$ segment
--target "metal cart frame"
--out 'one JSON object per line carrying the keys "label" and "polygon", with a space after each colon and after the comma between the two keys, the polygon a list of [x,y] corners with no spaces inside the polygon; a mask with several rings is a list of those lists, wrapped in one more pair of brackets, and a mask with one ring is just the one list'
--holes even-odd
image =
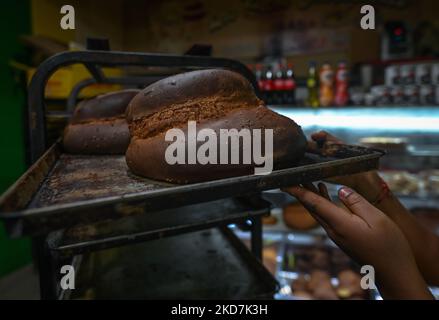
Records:
{"label": "metal cart frame", "polygon": [[[91,74],[91,78],[80,82],[74,87],[69,98],[69,109],[63,115],[69,116],[81,90],[87,86],[96,83],[105,83],[141,86],[150,82],[151,78],[135,77],[107,78],[102,71],[102,67],[129,66],[158,67],[170,68],[174,72],[205,68],[218,68],[229,69],[239,73],[249,80],[258,94],[255,77],[244,65],[234,60],[194,56],[182,56],[100,51],[61,52],[41,64],[30,83],[28,102],[30,168],[0,198],[0,218],[5,221],[7,232],[13,236],[33,236],[39,270],[41,295],[42,299],[55,299],[63,296],[63,291],[59,289],[59,267],[63,264],[81,264],[81,254],[104,249],[126,246],[165,236],[174,236],[215,227],[224,229],[231,223],[242,225],[251,233],[251,253],[245,254],[242,262],[264,271],[261,264],[262,250],[262,228],[261,217],[269,212],[270,204],[261,199],[261,191],[320,180],[330,177],[366,171],[377,168],[383,151],[355,146],[333,145],[314,153],[307,152],[299,162],[288,167],[275,169],[270,175],[259,176],[251,175],[234,177],[186,185],[171,185],[134,176],[127,169],[123,155],[106,156],[71,155],[63,153],[60,141],[48,148],[46,137],[46,112],[44,96],[45,87],[50,76],[59,68],[73,64],[83,64]],[[94,228],[95,233],[87,234],[83,237],[68,237],[77,231],[78,225]],[[266,282],[265,290],[272,292],[275,288],[275,280]],[[118,181],[119,190],[113,191],[114,181]],[[81,188],[81,196],[70,191]],[[120,227],[125,218],[131,222]],[[110,225],[101,224],[102,220],[109,221]],[[268,279],[273,276],[268,273],[263,278]],[[160,214],[164,209],[168,214]]]}
{"label": "metal cart frame", "polygon": [[[67,103],[67,114],[71,112],[76,104],[78,96],[81,90],[90,85],[97,83],[132,85],[144,85],[150,83],[151,79],[140,77],[106,77],[102,71],[102,67],[141,66],[150,67],[167,67],[180,68],[184,70],[206,68],[222,68],[232,70],[241,74],[251,82],[256,92],[258,91],[255,78],[252,72],[243,64],[234,60],[201,56],[170,55],[105,51],[79,51],[75,52],[64,52],[51,57],[42,63],[38,68],[31,81],[28,92],[29,154],[30,164],[34,164],[43,154],[48,147],[46,143],[46,112],[44,92],[48,79],[59,68],[78,63],[84,65],[90,73],[91,77],[80,82],[73,88]],[[50,234],[46,234],[35,237],[33,241],[36,251],[40,280],[40,291],[42,299],[55,299],[59,297],[60,293],[57,287],[56,269],[69,258],[60,256],[52,251],[51,245],[57,237],[57,232]],[[260,261],[262,256],[262,229],[261,216],[267,212],[261,212],[249,219],[252,224],[248,226],[251,233],[251,249],[254,256]],[[210,228],[216,226],[224,227],[224,220],[217,223],[201,225],[194,229]],[[70,258],[72,264],[81,263],[77,255]],[[188,228],[179,232],[192,232],[194,228]],[[150,239],[156,237],[163,236],[163,234],[151,235]],[[248,218],[244,218],[234,222],[244,222]],[[133,242],[137,241],[133,237]]]}

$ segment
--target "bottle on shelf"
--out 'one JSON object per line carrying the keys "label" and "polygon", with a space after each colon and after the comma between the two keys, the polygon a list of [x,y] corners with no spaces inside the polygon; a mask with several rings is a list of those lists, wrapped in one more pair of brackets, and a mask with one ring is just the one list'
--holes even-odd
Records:
{"label": "bottle on shelf", "polygon": [[257,77],[258,83],[259,88],[261,97],[264,101],[267,101],[266,82],[267,81],[266,76],[266,69],[264,65],[260,64],[257,67],[260,73]]}
{"label": "bottle on shelf", "polygon": [[349,100],[348,83],[348,72],[347,67],[345,62],[340,62],[337,69],[335,79],[335,105],[340,106],[345,106],[347,105]]}
{"label": "bottle on shelf", "polygon": [[288,63],[286,68],[284,72],[285,76],[284,77],[284,103],[287,104],[294,105],[295,103],[295,94],[296,84],[293,66],[291,63]]}
{"label": "bottle on shelf", "polygon": [[326,107],[332,105],[334,100],[334,92],[333,88],[334,82],[334,73],[332,68],[329,63],[324,63],[322,67],[321,67],[319,79],[320,79],[320,85],[319,98],[320,106]]}
{"label": "bottle on shelf", "polygon": [[307,80],[307,88],[308,94],[307,101],[307,105],[311,107],[316,108],[319,106],[318,83],[318,78],[317,74],[316,63],[313,61],[309,63],[308,75]]}
{"label": "bottle on shelf", "polygon": [[255,76],[258,86],[259,90],[263,91],[263,87],[262,70],[262,65],[260,64],[256,64],[255,67]]}
{"label": "bottle on shelf", "polygon": [[284,96],[285,84],[285,80],[284,73],[280,64],[276,64],[274,69],[273,96],[273,104],[283,104],[285,103]]}
{"label": "bottle on shelf", "polygon": [[265,90],[268,91],[272,91],[273,89],[273,74],[271,66],[268,66],[265,75],[266,73],[265,80]]}
{"label": "bottle on shelf", "polygon": [[273,81],[273,74],[271,66],[267,66],[267,67],[264,73],[265,74],[264,79],[264,92],[267,105],[268,104],[272,104],[273,102],[272,96],[273,94],[273,86],[274,88]]}

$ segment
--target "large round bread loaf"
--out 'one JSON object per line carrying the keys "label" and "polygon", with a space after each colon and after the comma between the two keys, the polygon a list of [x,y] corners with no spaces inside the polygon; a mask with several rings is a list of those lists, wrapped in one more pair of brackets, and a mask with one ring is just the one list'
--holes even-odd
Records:
{"label": "large round bread loaf", "polygon": [[140,90],[129,89],[105,94],[80,102],[75,110],[70,122],[64,131],[63,142],[64,148],[68,153],[83,154],[124,154],[128,146],[130,139],[130,135],[127,123],[125,119],[125,112],[129,102]]}
{"label": "large round bread loaf", "polygon": [[[262,100],[258,99],[250,83],[241,75],[231,71],[212,69],[183,73],[163,79],[147,87],[132,99],[127,109],[126,116],[131,134],[131,140],[126,155],[127,164],[134,173],[148,178],[176,183],[190,183],[241,175],[253,174],[256,165],[253,161],[249,164],[219,164],[220,150],[218,146],[218,164],[168,164],[165,158],[166,149],[173,142],[165,141],[166,132],[170,129],[177,128],[182,130],[187,138],[188,121],[196,121],[197,132],[203,129],[212,129],[219,137],[221,129],[273,129],[273,157],[275,169],[294,165],[305,154],[306,140],[300,127],[293,121],[266,108]],[[198,147],[205,142],[196,142]]]}

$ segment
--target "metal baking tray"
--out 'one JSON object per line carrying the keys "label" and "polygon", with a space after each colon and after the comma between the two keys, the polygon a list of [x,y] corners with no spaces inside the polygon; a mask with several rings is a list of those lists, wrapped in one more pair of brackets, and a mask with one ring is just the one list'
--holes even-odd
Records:
{"label": "metal baking tray", "polygon": [[220,225],[225,226],[258,216],[269,214],[270,210],[270,203],[257,197],[243,199],[237,198],[224,199],[181,207],[177,209],[169,209],[116,220],[108,220],[86,225],[81,225],[51,233],[48,238],[48,248],[60,257],[68,257],[95,250],[100,250],[127,244],[162,238],[209,228]]}
{"label": "metal baking tray", "polygon": [[268,175],[249,175],[185,185],[176,185],[150,180],[133,175],[128,169],[123,155],[104,156],[74,155],[63,153],[59,140],[7,190],[0,199],[0,218],[4,221],[8,234],[13,237],[41,234],[80,224],[85,224],[108,219],[118,219],[132,215],[145,213],[236,196],[253,194],[266,190],[279,188],[324,179],[330,177],[366,171],[378,168],[380,158],[385,152],[357,146],[334,145],[322,154],[307,153],[299,165],[293,167],[274,171]]}
{"label": "metal baking tray", "polygon": [[271,299],[279,287],[275,279],[228,228],[215,228],[207,230],[180,235],[177,242],[172,238],[158,239],[139,244],[91,253],[83,256],[76,275],[75,290],[63,292],[62,297],[66,299],[261,299]]}

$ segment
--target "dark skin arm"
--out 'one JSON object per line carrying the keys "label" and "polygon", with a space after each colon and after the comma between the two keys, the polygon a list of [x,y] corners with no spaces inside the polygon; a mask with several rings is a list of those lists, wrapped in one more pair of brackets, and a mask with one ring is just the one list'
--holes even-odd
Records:
{"label": "dark skin arm", "polygon": [[[418,222],[414,216],[409,212],[391,192],[389,193],[378,202],[376,201],[382,193],[382,180],[376,171],[369,172],[343,177],[339,177],[330,181],[347,186],[353,189],[357,192],[369,202],[373,203],[376,208],[383,212],[396,224],[406,237],[414,254],[418,268],[429,285],[439,286],[439,237]],[[312,141],[318,141],[320,145],[327,143],[342,143],[337,138],[323,131],[311,135]],[[311,142],[310,149],[316,149],[317,145]]]}
{"label": "dark skin arm", "polygon": [[339,197],[347,209],[338,207],[329,200],[325,186],[320,183],[318,192],[315,188],[293,187],[284,190],[296,197],[310,212],[326,231],[331,239],[344,251],[359,263],[373,266],[375,273],[375,283],[384,299],[434,299],[419,271],[410,246],[404,235],[392,220],[379,210],[373,206],[357,193],[346,187],[340,189]]}

